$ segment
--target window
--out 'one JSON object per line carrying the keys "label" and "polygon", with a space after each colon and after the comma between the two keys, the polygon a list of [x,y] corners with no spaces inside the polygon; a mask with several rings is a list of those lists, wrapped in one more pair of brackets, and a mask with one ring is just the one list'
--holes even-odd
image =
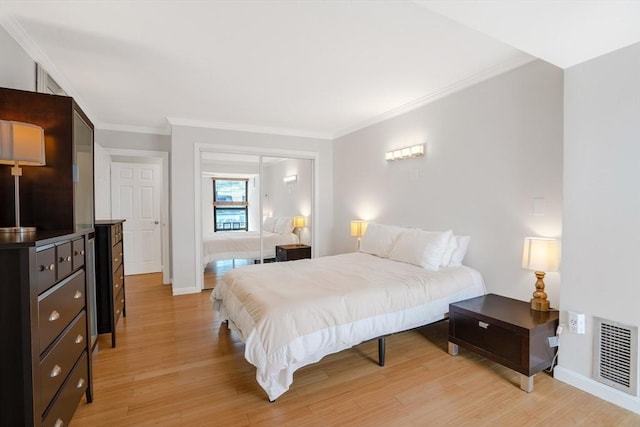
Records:
{"label": "window", "polygon": [[214,231],[233,230],[248,230],[248,179],[234,178],[213,178],[213,189],[214,195],[213,199],[214,213]]}

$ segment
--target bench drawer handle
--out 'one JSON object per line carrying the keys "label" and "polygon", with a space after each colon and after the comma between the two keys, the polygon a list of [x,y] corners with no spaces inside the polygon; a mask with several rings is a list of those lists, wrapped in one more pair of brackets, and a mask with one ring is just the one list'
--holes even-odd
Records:
{"label": "bench drawer handle", "polygon": [[484,329],[488,329],[489,325],[490,324],[480,321],[478,322],[478,326]]}

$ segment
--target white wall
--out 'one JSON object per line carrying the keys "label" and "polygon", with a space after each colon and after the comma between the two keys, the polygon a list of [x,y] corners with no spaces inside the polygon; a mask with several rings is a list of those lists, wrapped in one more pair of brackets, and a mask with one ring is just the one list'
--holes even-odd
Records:
{"label": "white wall", "polygon": [[[299,230],[301,241],[306,244],[311,244],[311,236],[310,229],[312,217],[312,161],[303,159],[286,159],[286,160],[270,163],[264,168],[267,181],[264,187],[264,211],[275,217],[288,216],[306,216],[308,224],[306,228]],[[297,181],[289,183],[283,182],[283,177],[297,174]]]}
{"label": "white wall", "polygon": [[587,332],[584,336],[566,333],[561,337],[559,367],[555,369],[557,378],[639,413],[640,398],[633,398],[592,381],[593,347],[593,317],[597,316],[631,326],[640,326],[640,166],[640,43],[570,68],[565,73],[565,106],[564,197],[563,282],[561,289],[561,319],[566,317],[567,310],[586,313]]}
{"label": "white wall", "polygon": [[111,160],[111,155],[100,145],[94,142],[94,160],[95,204],[95,215],[97,220],[111,218],[111,176],[110,172]]}
{"label": "white wall", "polygon": [[0,87],[32,91],[36,91],[36,66],[34,61],[2,26],[0,26]]}
{"label": "white wall", "polygon": [[[530,235],[561,236],[563,105],[563,74],[561,70],[542,61],[535,61],[524,66],[446,97],[416,110],[337,139],[334,144],[334,239],[336,252],[354,251],[357,243],[349,234],[349,223],[353,218],[433,230],[453,229],[455,233],[472,235],[471,243],[465,263],[476,268],[483,274],[488,291],[524,300],[530,299],[535,281],[534,273],[521,269],[523,238]],[[389,162],[383,159],[386,151],[411,145],[426,142],[425,157]],[[545,281],[551,302],[556,307],[559,302],[559,273],[549,273]],[[533,198],[545,198],[545,216],[532,216]]]}
{"label": "white wall", "polygon": [[[219,151],[219,147],[226,147],[256,154],[291,156],[290,152],[297,152],[302,156],[317,156],[315,161],[318,172],[319,182],[316,188],[319,200],[319,219],[315,222],[318,235],[330,235],[332,231],[333,170],[332,163],[332,146],[330,141],[319,139],[214,129],[177,125],[173,125],[171,141],[171,186],[174,190],[171,197],[171,206],[173,222],[172,238],[173,256],[173,295],[198,292],[197,278],[202,268],[196,260],[196,229],[195,190],[196,179],[200,182],[200,177],[194,177],[195,161],[200,158],[196,151],[203,145]],[[314,250],[317,255],[326,255],[330,252],[329,239],[317,238]]]}

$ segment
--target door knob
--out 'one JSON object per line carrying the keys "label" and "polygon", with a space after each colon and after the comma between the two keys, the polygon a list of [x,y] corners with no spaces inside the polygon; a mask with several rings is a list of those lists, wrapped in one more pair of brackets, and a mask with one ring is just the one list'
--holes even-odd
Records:
{"label": "door knob", "polygon": [[159,222],[157,219],[155,222],[154,220],[154,224],[157,224],[155,225],[159,224]]}

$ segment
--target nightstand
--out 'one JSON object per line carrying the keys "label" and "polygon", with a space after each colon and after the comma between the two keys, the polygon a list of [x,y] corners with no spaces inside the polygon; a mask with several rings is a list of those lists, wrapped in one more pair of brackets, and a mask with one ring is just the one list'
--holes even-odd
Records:
{"label": "nightstand", "polygon": [[449,353],[454,356],[458,354],[459,345],[520,373],[520,389],[529,392],[533,392],[533,375],[550,367],[557,348],[550,346],[548,338],[556,335],[560,315],[557,310],[543,311],[531,310],[530,303],[493,294],[489,294],[455,303],[449,305]]}
{"label": "nightstand", "polygon": [[286,245],[276,245],[276,261],[278,262],[296,260],[300,259],[311,258],[311,246],[306,245],[302,244],[290,244]]}

